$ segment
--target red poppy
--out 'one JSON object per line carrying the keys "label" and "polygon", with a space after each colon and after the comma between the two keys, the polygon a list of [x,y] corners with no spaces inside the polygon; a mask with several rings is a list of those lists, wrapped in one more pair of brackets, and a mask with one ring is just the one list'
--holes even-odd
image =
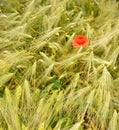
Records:
{"label": "red poppy", "polygon": [[85,47],[88,43],[88,38],[87,37],[82,35],[79,35],[75,37],[72,43],[72,44],[74,48],[78,48],[82,46],[83,47]]}

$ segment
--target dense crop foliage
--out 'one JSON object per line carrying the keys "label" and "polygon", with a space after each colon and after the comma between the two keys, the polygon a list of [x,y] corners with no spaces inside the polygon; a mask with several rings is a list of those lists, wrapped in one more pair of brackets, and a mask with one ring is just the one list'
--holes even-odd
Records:
{"label": "dense crop foliage", "polygon": [[[0,130],[119,130],[119,51],[119,3],[115,0],[0,0]],[[72,42],[75,36],[80,34],[88,37],[89,42],[87,46],[73,49]]]}

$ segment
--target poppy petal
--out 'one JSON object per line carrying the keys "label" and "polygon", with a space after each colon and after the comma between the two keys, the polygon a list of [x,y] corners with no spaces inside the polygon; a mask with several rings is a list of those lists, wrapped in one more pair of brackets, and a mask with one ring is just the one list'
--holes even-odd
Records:
{"label": "poppy petal", "polygon": [[88,44],[88,40],[86,36],[81,35],[77,35],[79,36],[76,36],[72,42],[72,44],[74,48],[78,48],[82,46],[83,47],[84,47]]}

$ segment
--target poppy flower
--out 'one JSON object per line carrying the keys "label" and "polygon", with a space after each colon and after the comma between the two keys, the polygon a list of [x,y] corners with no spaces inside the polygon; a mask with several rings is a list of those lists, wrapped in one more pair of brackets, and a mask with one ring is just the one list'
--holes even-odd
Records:
{"label": "poppy flower", "polygon": [[88,38],[87,37],[82,35],[79,35],[75,37],[72,43],[72,44],[74,48],[78,48],[82,46],[83,47],[85,47],[88,43]]}

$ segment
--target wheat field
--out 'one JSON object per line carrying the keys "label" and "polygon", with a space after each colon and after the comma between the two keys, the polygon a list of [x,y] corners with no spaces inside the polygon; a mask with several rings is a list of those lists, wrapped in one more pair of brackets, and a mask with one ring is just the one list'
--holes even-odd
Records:
{"label": "wheat field", "polygon": [[[119,3],[115,0],[0,0],[0,130],[119,130]],[[89,42],[86,47],[81,47],[77,49],[72,46],[72,42],[75,36],[82,34],[88,37]]]}

